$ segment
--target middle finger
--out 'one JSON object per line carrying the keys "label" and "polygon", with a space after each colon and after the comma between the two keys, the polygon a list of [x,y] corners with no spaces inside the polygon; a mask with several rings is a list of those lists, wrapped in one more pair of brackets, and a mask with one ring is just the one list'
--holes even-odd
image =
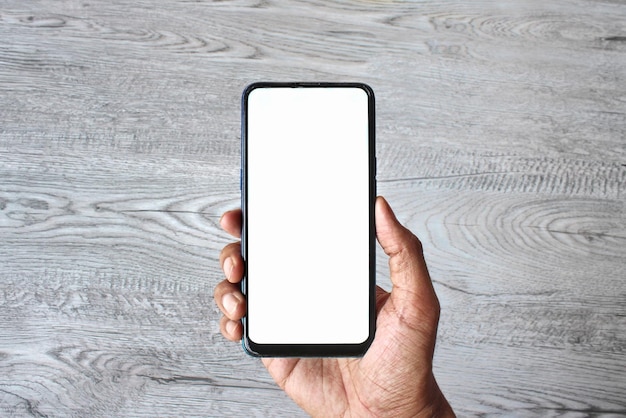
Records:
{"label": "middle finger", "polygon": [[241,246],[240,241],[226,245],[222,250],[220,254],[220,263],[224,272],[225,276],[230,283],[239,283],[243,276],[243,260],[241,256]]}

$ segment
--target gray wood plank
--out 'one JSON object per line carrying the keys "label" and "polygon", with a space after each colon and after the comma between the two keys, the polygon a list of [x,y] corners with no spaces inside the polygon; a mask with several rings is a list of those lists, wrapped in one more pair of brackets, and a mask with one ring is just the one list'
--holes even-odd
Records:
{"label": "gray wood plank", "polygon": [[[389,198],[400,219],[420,235],[443,308],[435,365],[441,386],[460,416],[626,416],[626,106],[626,4],[622,1],[425,1],[405,2],[234,0],[230,1],[136,0],[73,2],[5,0],[0,11],[0,416],[305,416],[273,383],[261,364],[221,337],[211,289],[223,278],[218,265],[219,248],[231,240],[218,227],[220,213],[239,204],[239,96],[246,83],[259,80],[356,80],[370,83],[377,95],[379,192]],[[384,256],[377,254],[380,283],[389,287]]]}

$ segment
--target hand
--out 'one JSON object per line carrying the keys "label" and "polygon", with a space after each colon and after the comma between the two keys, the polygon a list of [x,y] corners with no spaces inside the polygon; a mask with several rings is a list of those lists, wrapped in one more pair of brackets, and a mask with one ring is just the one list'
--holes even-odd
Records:
{"label": "hand", "polygon": [[[393,288],[390,294],[377,286],[377,329],[374,341],[363,358],[264,358],[262,361],[277,384],[301,407],[312,416],[329,417],[354,417],[377,416],[412,417],[455,416],[437,384],[432,369],[432,363],[440,309],[423,256],[421,243],[411,232],[399,223],[385,199],[378,196],[375,209],[377,240],[389,258],[390,276]],[[227,278],[216,286],[214,296],[217,304],[224,314],[220,323],[221,332],[228,340],[239,341],[242,336],[241,318],[245,315],[245,299],[239,288],[244,269],[239,242],[227,245],[220,254],[220,262]],[[221,220],[222,227],[233,236],[240,237],[241,225],[241,210],[234,210],[224,214]]]}

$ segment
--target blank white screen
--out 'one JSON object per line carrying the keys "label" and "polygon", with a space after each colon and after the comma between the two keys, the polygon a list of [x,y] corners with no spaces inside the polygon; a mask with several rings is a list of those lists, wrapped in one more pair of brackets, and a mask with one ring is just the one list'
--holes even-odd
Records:
{"label": "blank white screen", "polygon": [[248,98],[247,119],[247,260],[248,335],[253,342],[263,344],[357,344],[366,341],[369,331],[369,235],[368,96],[364,90],[357,88],[286,88],[258,88],[251,91]]}

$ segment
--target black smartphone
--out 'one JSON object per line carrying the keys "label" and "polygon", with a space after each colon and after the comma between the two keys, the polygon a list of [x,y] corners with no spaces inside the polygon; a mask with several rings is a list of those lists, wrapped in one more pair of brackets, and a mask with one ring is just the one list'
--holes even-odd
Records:
{"label": "black smartphone", "polygon": [[370,87],[361,83],[263,83],[249,84],[242,95],[242,255],[246,266],[241,288],[247,299],[247,310],[243,322],[243,348],[253,356],[289,357],[294,356],[325,357],[362,356],[373,341],[375,330],[375,239],[374,206],[376,194],[375,171],[375,112],[374,93]]}

